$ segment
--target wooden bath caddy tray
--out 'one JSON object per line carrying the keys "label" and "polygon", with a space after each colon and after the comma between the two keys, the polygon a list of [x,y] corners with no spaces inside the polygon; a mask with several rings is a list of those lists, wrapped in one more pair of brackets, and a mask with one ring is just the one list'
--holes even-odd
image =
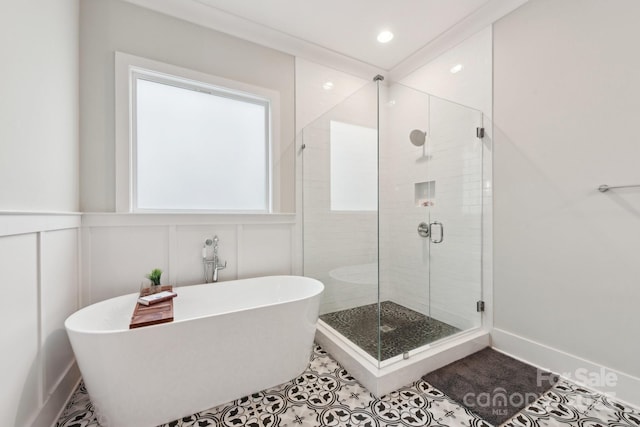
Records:
{"label": "wooden bath caddy tray", "polygon": [[[170,322],[174,321],[173,308],[173,297],[172,299],[147,306],[136,302],[136,304],[131,320],[129,328],[132,329],[147,326]],[[172,291],[172,286],[162,286],[160,291]],[[140,296],[145,296],[149,294],[149,292],[143,293]]]}

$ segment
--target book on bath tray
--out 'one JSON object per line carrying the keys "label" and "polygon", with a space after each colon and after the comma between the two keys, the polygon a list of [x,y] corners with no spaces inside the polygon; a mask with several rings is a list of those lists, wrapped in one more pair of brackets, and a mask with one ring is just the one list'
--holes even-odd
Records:
{"label": "book on bath tray", "polygon": [[177,293],[170,291],[163,291],[158,293],[152,294],[146,296],[142,296],[136,301],[140,304],[147,306],[152,305],[169,300],[176,297]]}

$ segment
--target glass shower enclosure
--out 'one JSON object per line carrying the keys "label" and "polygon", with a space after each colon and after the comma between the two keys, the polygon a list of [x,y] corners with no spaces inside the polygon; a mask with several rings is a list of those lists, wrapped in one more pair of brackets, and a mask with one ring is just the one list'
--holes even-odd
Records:
{"label": "glass shower enclosure", "polygon": [[388,85],[374,80],[304,128],[302,132],[303,254],[304,275],[322,280],[326,287],[320,309],[321,322],[343,338],[355,351],[379,367],[394,363],[481,325],[478,303],[482,298],[482,250],[483,114],[477,110],[395,83]]}

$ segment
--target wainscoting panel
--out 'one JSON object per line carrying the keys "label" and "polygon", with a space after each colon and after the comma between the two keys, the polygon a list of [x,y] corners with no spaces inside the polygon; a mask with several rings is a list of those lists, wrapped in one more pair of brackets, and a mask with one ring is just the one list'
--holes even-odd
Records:
{"label": "wainscoting panel", "polygon": [[0,425],[13,426],[26,426],[31,415],[38,411],[40,404],[39,389],[40,385],[39,334],[39,306],[37,265],[38,261],[38,237],[35,233],[0,238],[0,270],[3,274],[3,295],[0,299],[0,314],[3,326],[0,330],[0,341],[4,350],[0,367],[0,374],[3,385],[0,389]]}
{"label": "wainscoting panel", "polygon": [[[65,319],[78,309],[78,302],[79,282],[78,277],[79,259],[79,229],[69,229],[42,233],[41,240],[42,267],[41,271],[42,339],[41,343],[44,369],[44,399],[51,395],[75,360],[64,326]],[[71,255],[63,258],[57,258],[56,252]]]}
{"label": "wainscoting panel", "polygon": [[224,281],[265,275],[290,274],[295,271],[293,249],[295,242],[295,214],[265,215],[155,214],[84,214],[82,254],[83,276],[82,305],[137,291],[150,270],[157,267],[163,270],[162,283],[183,286],[203,283],[202,247],[206,239],[218,236],[219,259],[228,263],[226,269],[219,271],[219,281]]}
{"label": "wainscoting panel", "polygon": [[80,215],[75,213],[0,213],[0,271],[2,275],[2,297],[0,301],[0,322],[4,325],[0,330],[0,346],[3,350],[0,366],[0,375],[2,382],[0,389],[0,425],[23,427],[48,427],[54,423],[68,398],[79,380],[79,375],[64,328],[64,319],[78,308],[79,240]]}
{"label": "wainscoting panel", "polygon": [[289,225],[272,225],[268,227],[261,225],[244,225],[238,227],[238,254],[239,258],[238,271],[238,278],[245,278],[266,275],[283,275],[291,274],[293,270],[292,261],[292,242],[293,224]]}
{"label": "wainscoting panel", "polygon": [[115,227],[99,227],[87,229],[83,228],[83,233],[90,233],[90,252],[83,252],[83,263],[90,264],[91,283],[83,283],[85,290],[82,297],[91,299],[82,302],[86,305],[117,296],[138,291],[142,282],[146,280],[145,275],[155,268],[159,268],[166,272],[169,268],[169,226],[117,226]]}

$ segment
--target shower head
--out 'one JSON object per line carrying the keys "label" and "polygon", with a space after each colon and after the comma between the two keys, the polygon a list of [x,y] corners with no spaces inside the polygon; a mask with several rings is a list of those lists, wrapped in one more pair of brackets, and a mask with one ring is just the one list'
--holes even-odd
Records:
{"label": "shower head", "polygon": [[418,129],[413,129],[410,133],[409,137],[412,144],[416,146],[423,146],[426,140],[426,132],[422,131]]}

